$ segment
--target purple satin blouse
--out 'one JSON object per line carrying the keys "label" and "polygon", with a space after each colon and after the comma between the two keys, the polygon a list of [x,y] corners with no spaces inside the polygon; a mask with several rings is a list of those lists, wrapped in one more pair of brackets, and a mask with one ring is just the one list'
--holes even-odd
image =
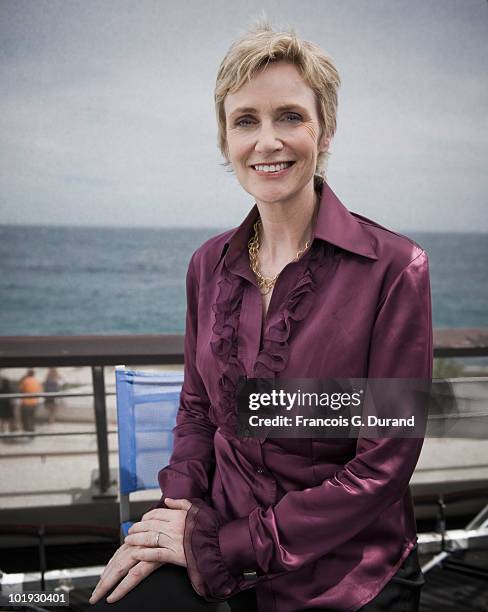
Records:
{"label": "purple satin blouse", "polygon": [[235,435],[236,413],[235,391],[239,377],[334,378],[431,378],[432,365],[432,334],[430,290],[427,255],[415,242],[347,210],[324,182],[311,246],[298,262],[289,263],[279,275],[264,322],[260,293],[249,265],[247,246],[258,212],[256,205],[238,228],[210,239],[193,254],[187,276],[187,313],[185,343],[185,373],[170,465],[158,473],[163,497],[191,499],[193,505],[187,516],[184,542],[189,575],[195,589],[208,600],[225,599],[240,590],[255,585],[260,612],[295,612],[305,609],[357,610],[375,597],[402,564],[416,542],[416,527],[408,484],[421,451],[422,439],[238,439]]}

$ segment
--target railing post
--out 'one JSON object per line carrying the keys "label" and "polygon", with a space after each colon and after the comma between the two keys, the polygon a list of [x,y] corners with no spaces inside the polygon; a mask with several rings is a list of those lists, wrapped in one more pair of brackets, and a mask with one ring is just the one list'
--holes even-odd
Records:
{"label": "railing post", "polygon": [[39,556],[40,574],[41,578],[40,585],[41,591],[45,591],[45,574],[47,570],[46,558],[45,541],[45,527],[42,523],[38,528],[39,546]]}
{"label": "railing post", "polygon": [[103,366],[92,366],[92,377],[94,397],[94,407],[97,442],[97,446],[99,470],[99,476],[98,483],[99,491],[102,496],[107,493],[111,485],[110,476],[108,446],[108,437],[107,420],[105,390],[104,371]]}

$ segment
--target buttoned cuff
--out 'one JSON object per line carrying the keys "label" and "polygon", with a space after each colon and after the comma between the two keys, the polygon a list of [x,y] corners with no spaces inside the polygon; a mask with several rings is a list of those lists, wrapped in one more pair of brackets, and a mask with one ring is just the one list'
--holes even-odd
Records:
{"label": "buttoned cuff", "polygon": [[219,531],[219,546],[225,563],[234,576],[248,580],[257,577],[256,568],[256,558],[249,528],[249,521],[248,517],[244,517],[225,524]]}

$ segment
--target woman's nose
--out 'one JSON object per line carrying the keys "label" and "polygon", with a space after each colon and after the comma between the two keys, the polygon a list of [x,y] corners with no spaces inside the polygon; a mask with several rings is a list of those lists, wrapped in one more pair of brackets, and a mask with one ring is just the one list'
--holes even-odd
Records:
{"label": "woman's nose", "polygon": [[283,149],[283,144],[276,131],[273,125],[263,123],[260,128],[257,137],[255,149],[258,153],[267,153]]}

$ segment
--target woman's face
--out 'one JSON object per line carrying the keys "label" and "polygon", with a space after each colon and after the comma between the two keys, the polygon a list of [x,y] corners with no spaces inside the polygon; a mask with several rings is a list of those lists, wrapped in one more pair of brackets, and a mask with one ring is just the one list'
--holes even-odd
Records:
{"label": "woman's face", "polygon": [[315,95],[312,89],[304,82],[295,66],[289,63],[281,61],[270,64],[237,91],[227,95],[224,102],[228,157],[243,188],[259,202],[284,202],[298,197],[311,187],[318,154],[327,150],[331,139],[324,137],[319,140],[320,130]]}

